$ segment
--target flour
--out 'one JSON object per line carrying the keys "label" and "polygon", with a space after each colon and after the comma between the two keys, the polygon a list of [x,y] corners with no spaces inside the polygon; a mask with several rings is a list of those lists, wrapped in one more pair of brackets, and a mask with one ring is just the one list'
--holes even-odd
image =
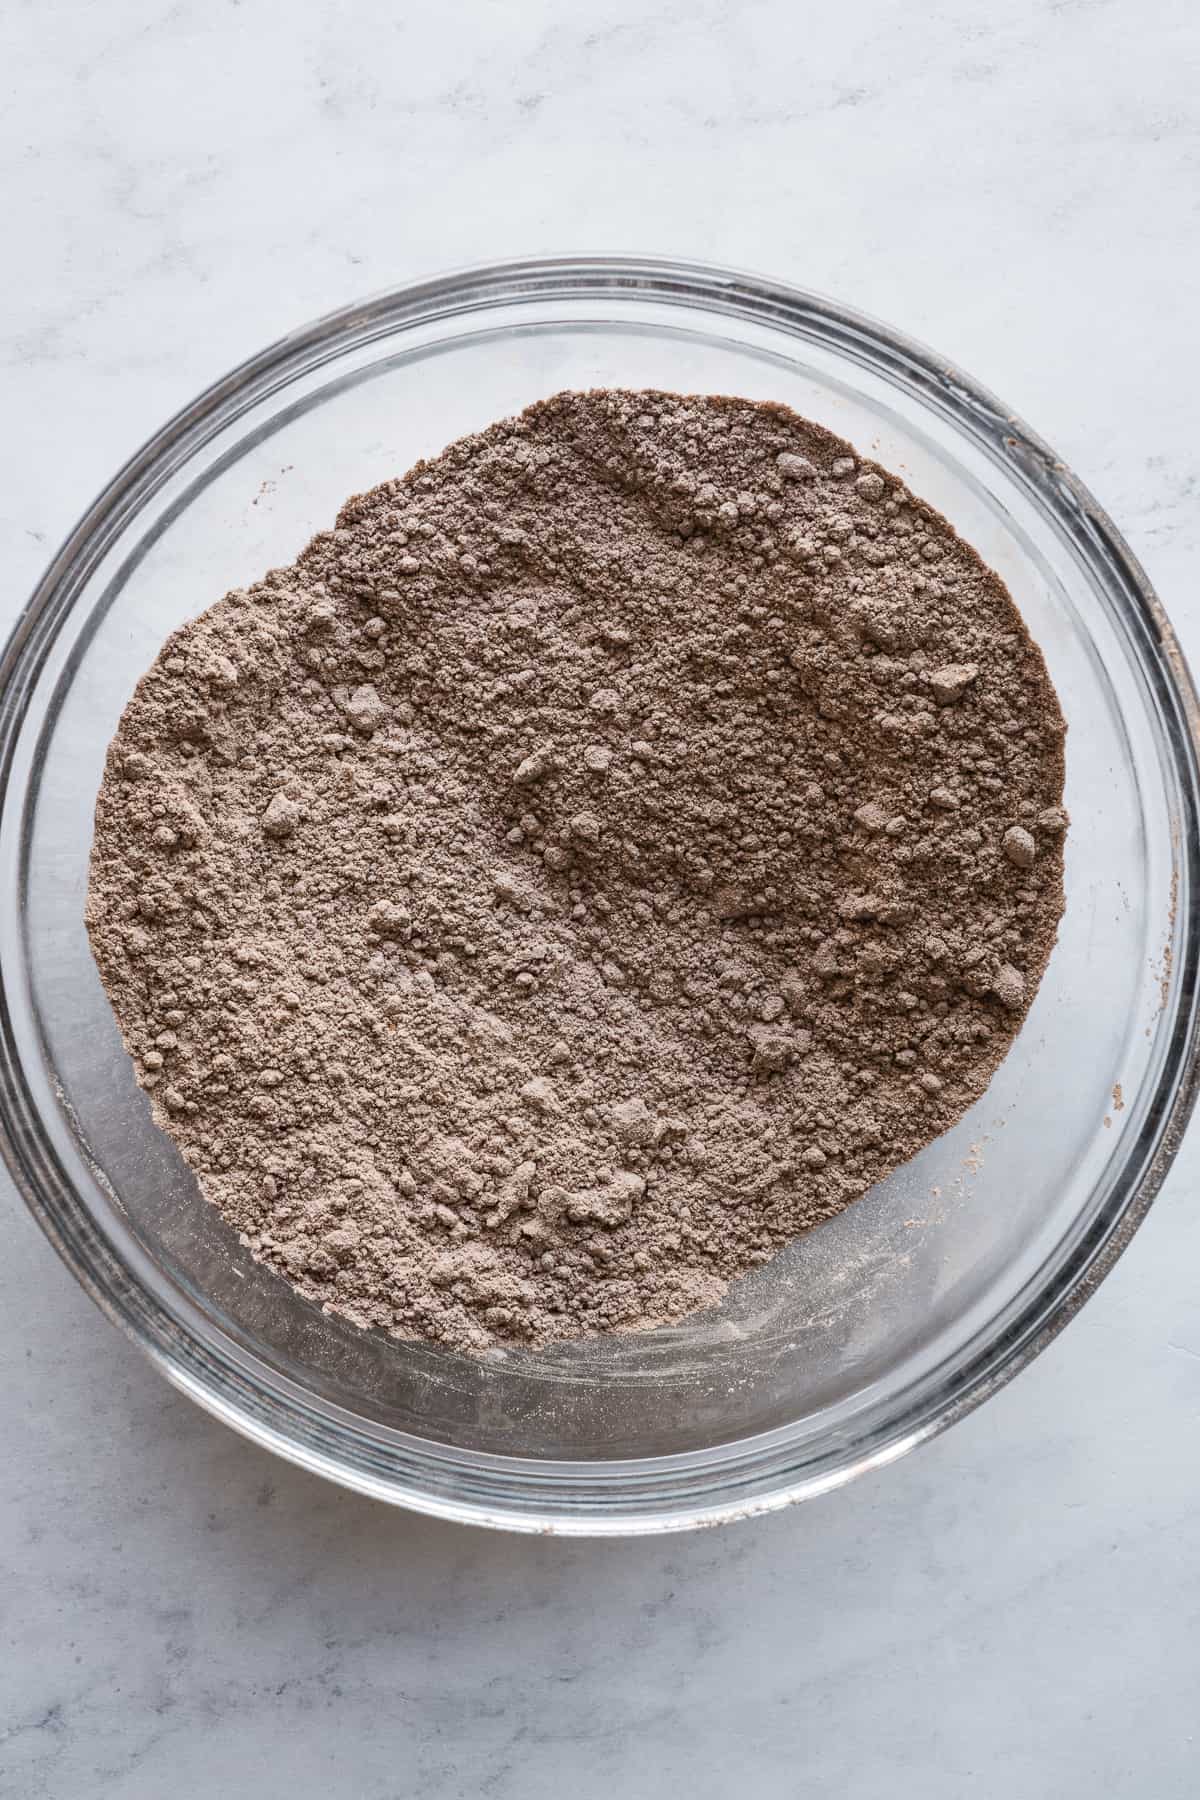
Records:
{"label": "flour", "polygon": [[1063,722],[1042,661],[999,578],[896,478],[785,409],[735,400],[603,391],[555,396],[352,500],[291,566],[231,594],[168,641],[122,717],[98,803],[87,918],[97,961],[153,1112],[250,1249],[312,1298],[358,1322],[468,1351],[657,1325],[717,1301],[728,1282],[838,1211],[952,1125],[985,1088],[1035,993],[1062,909]]}

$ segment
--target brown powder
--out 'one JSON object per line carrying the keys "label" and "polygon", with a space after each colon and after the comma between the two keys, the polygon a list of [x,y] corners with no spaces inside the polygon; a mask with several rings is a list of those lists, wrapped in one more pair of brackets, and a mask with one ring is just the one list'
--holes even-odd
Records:
{"label": "brown powder", "polygon": [[840,440],[782,408],[729,399],[603,391],[557,395],[352,500],[291,566],[233,593],[170,639],[124,713],[98,802],[88,915],[95,956],[153,1111],[250,1248],[307,1294],[356,1321],[470,1350],[657,1325],[717,1300],[728,1281],[837,1212],[961,1117],[1010,1045],[1043,971],[1062,906],[1063,722],[1043,664],[1001,582],[930,508]]}

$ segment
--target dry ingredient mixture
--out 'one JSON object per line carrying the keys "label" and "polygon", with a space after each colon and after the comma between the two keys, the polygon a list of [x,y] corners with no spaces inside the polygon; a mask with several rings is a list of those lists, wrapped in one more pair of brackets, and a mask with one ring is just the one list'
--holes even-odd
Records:
{"label": "dry ingredient mixture", "polygon": [[1063,721],[1043,663],[1002,583],[939,515],[841,440],[783,408],[733,399],[605,390],[556,395],[355,498],[301,555],[176,632],[138,686],[111,748],[97,812],[87,917],[96,958],[153,1112],[256,1257],[350,1320],[469,1351],[662,1324],[718,1300],[727,1283],[839,1210],[953,1124],[982,1091],[1012,1041],[1042,973],[1062,909]]}

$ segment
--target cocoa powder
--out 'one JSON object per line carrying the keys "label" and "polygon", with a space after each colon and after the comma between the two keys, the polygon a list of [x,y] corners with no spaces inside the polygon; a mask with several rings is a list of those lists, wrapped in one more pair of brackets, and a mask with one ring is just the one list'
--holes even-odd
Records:
{"label": "cocoa powder", "polygon": [[939,515],[845,443],[780,407],[723,398],[604,391],[557,395],[352,500],[292,565],[232,593],[169,640],[132,698],[110,751],[97,809],[87,920],[99,968],[154,1113],[247,1246],[309,1296],[357,1322],[467,1350],[655,1326],[717,1301],[727,1283],[845,1206],[962,1116],[1009,1047],[1041,977],[1062,908],[1063,721],[1042,660],[1002,583]]}

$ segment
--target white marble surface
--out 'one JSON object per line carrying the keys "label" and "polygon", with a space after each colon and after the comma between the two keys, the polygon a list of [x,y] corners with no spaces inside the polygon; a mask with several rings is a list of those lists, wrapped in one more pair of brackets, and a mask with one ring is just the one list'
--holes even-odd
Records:
{"label": "white marble surface", "polygon": [[[881,1476],[806,1508],[718,1533],[624,1545],[507,1539],[387,1512],[268,1459],[192,1409],[92,1310],[5,1188],[0,1193],[0,1794],[13,1800],[287,1795],[289,1800],[658,1795],[1021,1800],[1182,1799],[1200,1790],[1200,1215],[1200,1137],[1193,1135],[1146,1227],[1103,1291],[1033,1369],[951,1434]],[[864,0],[822,7],[799,0],[496,0],[444,7],[243,0],[9,0],[0,19],[0,168],[6,200],[0,548],[9,616],[57,540],[120,459],[196,388],[287,327],[350,297],[443,266],[535,250],[630,249],[697,255],[762,269],[834,292],[938,345],[1021,410],[1095,487],[1148,565],[1195,658],[1200,652],[1196,317],[1200,316],[1200,26],[1193,0]]]}

